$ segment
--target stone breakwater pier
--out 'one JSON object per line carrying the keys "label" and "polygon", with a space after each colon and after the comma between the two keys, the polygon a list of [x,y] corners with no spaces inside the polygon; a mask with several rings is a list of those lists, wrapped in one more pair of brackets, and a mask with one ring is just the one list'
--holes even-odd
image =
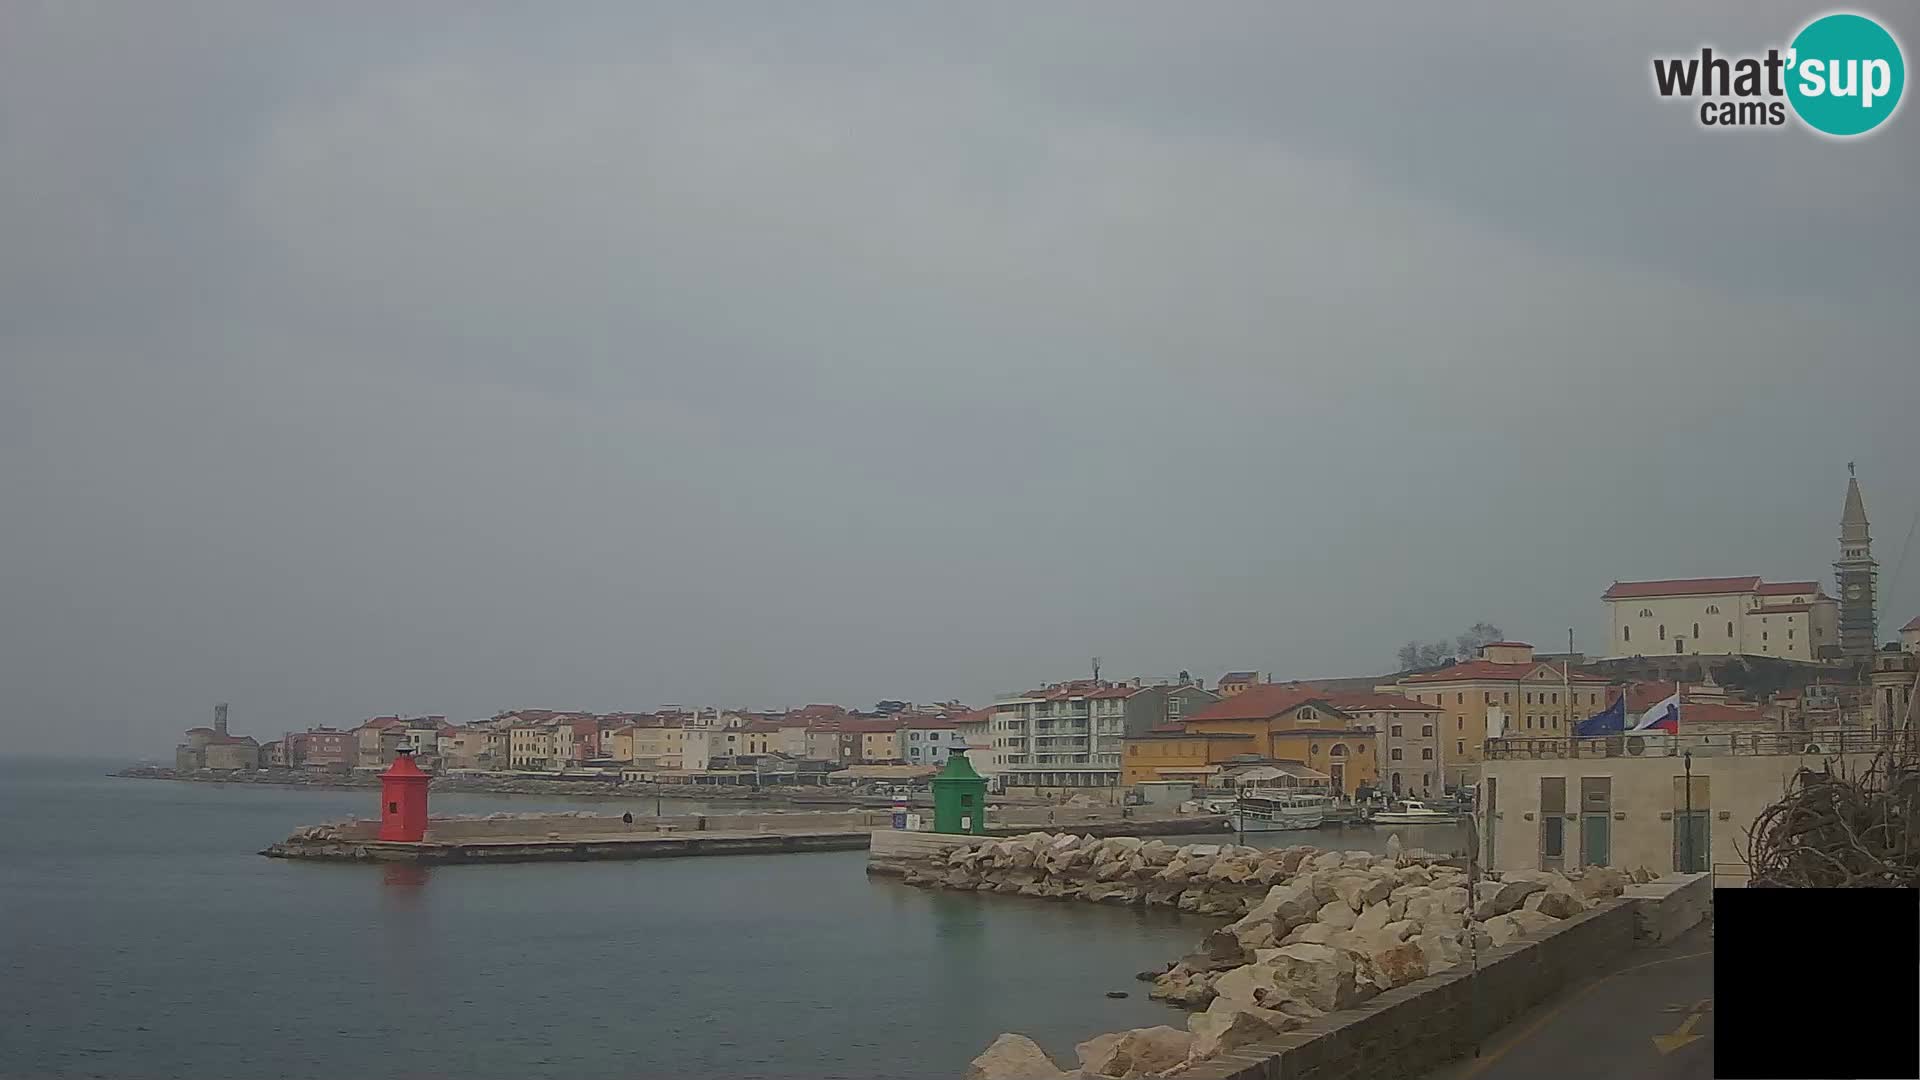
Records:
{"label": "stone breakwater pier", "polygon": [[[304,827],[259,853],[270,857],[321,861],[441,864],[607,861],[690,856],[790,853],[869,849],[875,837],[936,835],[891,829],[892,814],[875,811],[687,815],[632,818],[585,813],[431,818],[419,841],[380,840],[380,821],[356,820]],[[989,824],[989,834],[1009,835],[1033,827],[1018,819],[1083,818],[1071,827],[1092,835],[1151,833],[1165,836],[1223,830],[1227,820],[1217,816],[1183,816],[1139,819],[1092,811],[1012,809]]]}
{"label": "stone breakwater pier", "polygon": [[1668,942],[1706,917],[1711,901],[1710,877],[1592,868],[1583,873],[1509,872],[1469,885],[1464,868],[1424,852],[1391,850],[1385,855],[1296,847],[1269,852],[1227,844],[1169,844],[1152,839],[1037,833],[1006,839],[876,836],[868,870],[917,886],[1068,901],[1164,906],[1236,920],[1206,933],[1192,952],[1141,978],[1152,982],[1151,996],[1190,1010],[1184,1027],[1164,1025],[1096,1036],[1077,1045],[1078,1069],[1062,1069],[1025,1036],[1004,1033],[966,1068],[967,1080],[1083,1080],[1178,1076],[1186,1080],[1334,1080],[1417,1077],[1459,1056],[1540,1000],[1636,946]]}

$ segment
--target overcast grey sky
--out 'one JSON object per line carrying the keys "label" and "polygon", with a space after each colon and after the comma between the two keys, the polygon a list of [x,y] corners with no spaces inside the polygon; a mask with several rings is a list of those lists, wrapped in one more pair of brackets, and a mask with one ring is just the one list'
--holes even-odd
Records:
{"label": "overcast grey sky", "polygon": [[[1545,646],[1600,643],[1602,590],[1616,578],[1752,573],[1829,579],[1848,459],[1858,461],[1887,585],[1916,505],[1920,119],[1909,102],[1881,134],[1843,144],[1795,130],[1712,134],[1649,89],[1651,55],[1779,45],[1816,9],[1797,4],[1419,5],[1140,4],[370,5],[10,2],[0,7],[0,682],[7,749],[159,753],[218,700],[233,701],[235,730],[260,735],[398,710],[472,718],[505,707],[765,706],[892,697],[969,699],[1079,673],[1096,653],[1119,674],[1258,668],[1297,678],[1378,672],[1405,638],[1445,636],[1480,618]],[[1882,635],[1920,611],[1920,568],[1909,565],[1882,606]],[[1912,51],[1920,26],[1906,7],[1887,20]]]}

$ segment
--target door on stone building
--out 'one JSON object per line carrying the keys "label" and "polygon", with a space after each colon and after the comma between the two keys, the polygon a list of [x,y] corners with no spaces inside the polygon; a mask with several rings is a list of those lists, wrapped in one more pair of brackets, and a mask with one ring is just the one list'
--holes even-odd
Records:
{"label": "door on stone building", "polygon": [[1708,776],[1694,776],[1691,794],[1686,789],[1685,776],[1674,778],[1674,809],[1672,814],[1674,826],[1673,870],[1680,873],[1705,873],[1710,865],[1710,810]]}
{"label": "door on stone building", "polygon": [[1336,762],[1329,765],[1331,787],[1333,794],[1337,797],[1345,795],[1346,791],[1344,783],[1344,763]]}
{"label": "door on stone building", "polygon": [[1581,779],[1581,866],[1604,866],[1610,863],[1610,832],[1611,818],[1610,777],[1586,777]]}
{"label": "door on stone building", "polygon": [[1539,868],[1544,871],[1561,871],[1565,865],[1566,785],[1564,777],[1542,777],[1540,781],[1540,839]]}

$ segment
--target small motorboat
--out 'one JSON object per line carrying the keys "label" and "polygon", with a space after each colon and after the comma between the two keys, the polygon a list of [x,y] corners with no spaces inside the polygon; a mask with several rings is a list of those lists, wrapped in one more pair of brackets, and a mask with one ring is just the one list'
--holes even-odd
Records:
{"label": "small motorboat", "polygon": [[1419,801],[1408,801],[1372,813],[1369,820],[1375,824],[1390,825],[1446,824],[1457,824],[1460,819],[1460,814],[1432,808]]}

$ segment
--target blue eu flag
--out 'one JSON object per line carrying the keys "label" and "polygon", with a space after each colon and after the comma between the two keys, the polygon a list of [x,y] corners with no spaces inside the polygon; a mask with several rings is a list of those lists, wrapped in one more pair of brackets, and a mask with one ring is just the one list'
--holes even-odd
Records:
{"label": "blue eu flag", "polygon": [[1625,695],[1623,694],[1604,710],[1591,716],[1577,725],[1574,733],[1576,737],[1590,737],[1622,734],[1625,729]]}

